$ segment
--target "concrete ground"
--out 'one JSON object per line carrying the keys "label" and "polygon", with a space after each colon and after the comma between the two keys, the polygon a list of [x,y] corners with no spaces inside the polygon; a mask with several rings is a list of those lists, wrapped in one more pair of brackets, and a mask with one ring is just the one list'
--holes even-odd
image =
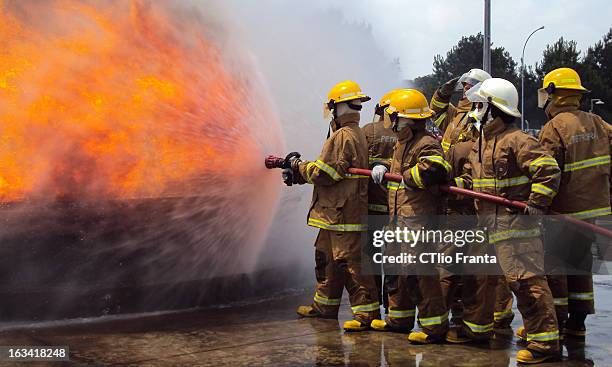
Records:
{"label": "concrete ground", "polygon": [[[501,335],[489,344],[476,346],[437,345],[415,346],[408,343],[405,335],[379,332],[343,333],[340,324],[351,317],[344,299],[340,320],[322,320],[298,319],[295,313],[296,305],[309,304],[311,297],[310,290],[296,295],[285,295],[255,303],[223,308],[151,315],[110,317],[94,320],[76,320],[64,325],[56,324],[20,326],[0,331],[0,345],[66,345],[70,347],[71,362],[51,364],[23,363],[18,365],[133,366],[381,366],[506,366],[517,364],[514,357],[519,346],[511,335]],[[598,314],[587,319],[589,334],[585,344],[573,343],[564,345],[564,361],[544,364],[548,366],[612,366],[612,281],[598,280],[596,288]],[[512,325],[516,329],[522,322],[518,316]]]}

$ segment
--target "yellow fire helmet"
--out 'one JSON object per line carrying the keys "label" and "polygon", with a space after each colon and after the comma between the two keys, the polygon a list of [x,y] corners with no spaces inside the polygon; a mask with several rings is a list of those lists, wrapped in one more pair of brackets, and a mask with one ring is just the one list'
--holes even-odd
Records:
{"label": "yellow fire helmet", "polygon": [[397,112],[397,116],[412,119],[425,119],[430,118],[433,114],[434,111],[430,110],[428,102],[426,98],[420,91],[413,89],[402,89],[393,94],[391,98],[389,107],[385,110],[387,114],[391,115]]}
{"label": "yellow fire helmet", "polygon": [[556,89],[575,90],[584,93],[588,92],[588,90],[582,86],[580,78],[577,72],[570,68],[558,68],[546,74],[544,78],[542,87],[538,91],[538,107],[543,108],[550,95],[553,94]]}
{"label": "yellow fire helmet", "polygon": [[390,102],[391,102],[391,98],[393,95],[395,93],[401,90],[399,89],[395,89],[388,92],[382,96],[378,104],[380,108],[381,107],[385,107],[389,106]]}
{"label": "yellow fire helmet", "polygon": [[359,99],[363,102],[369,101],[371,98],[363,93],[359,85],[353,81],[347,80],[337,84],[332,88],[328,94],[328,101],[335,103],[345,102],[347,101]]}

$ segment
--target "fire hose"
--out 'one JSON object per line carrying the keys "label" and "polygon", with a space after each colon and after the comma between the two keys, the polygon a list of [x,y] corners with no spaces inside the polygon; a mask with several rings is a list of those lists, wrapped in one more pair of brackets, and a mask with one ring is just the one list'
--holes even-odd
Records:
{"label": "fire hose", "polygon": [[[440,191],[453,194],[465,196],[509,207],[524,209],[528,206],[525,202],[510,200],[502,197],[447,185],[439,185]],[[570,216],[551,211],[548,213],[555,216],[562,221],[576,225],[612,239],[612,231],[602,227],[575,218]],[[265,164],[267,169],[282,168],[288,168],[284,159],[273,156],[268,156],[265,160]],[[360,175],[371,176],[371,170],[355,168],[349,168],[348,173]],[[402,175],[387,173],[383,177],[389,181],[398,182],[402,182]]]}

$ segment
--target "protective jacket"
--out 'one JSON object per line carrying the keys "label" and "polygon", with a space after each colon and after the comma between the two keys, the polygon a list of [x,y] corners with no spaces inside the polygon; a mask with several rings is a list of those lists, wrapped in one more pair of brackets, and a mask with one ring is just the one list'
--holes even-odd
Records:
{"label": "protective jacket", "polygon": [[[452,168],[452,177],[460,177],[463,173],[464,168],[468,162],[469,156],[474,143],[473,141],[464,141],[453,145],[446,153],[446,159]],[[446,202],[446,210],[447,214],[475,215],[474,199],[468,197],[456,195],[448,195]],[[459,184],[461,184],[461,179],[459,179]]]}
{"label": "protective jacket", "polygon": [[[371,170],[375,165],[382,164],[389,167],[392,159],[394,145],[397,141],[397,137],[393,131],[384,127],[384,121],[377,121],[365,125],[362,129],[365,135],[368,144],[369,160],[369,166]],[[375,212],[388,213],[388,191],[384,185],[377,184],[369,179],[368,194],[368,210]]]}
{"label": "protective jacket", "polygon": [[419,215],[435,215],[439,208],[439,198],[426,188],[439,183],[441,177],[443,181],[448,179],[451,171],[450,165],[444,160],[442,149],[439,142],[424,130],[418,130],[414,133],[410,128],[405,128],[400,132],[398,141],[395,146],[391,164],[390,173],[402,175],[403,179],[402,183],[388,182],[389,196],[389,206],[390,216],[392,220],[399,217],[407,217]]}
{"label": "protective jacket", "polygon": [[[462,125],[462,130],[469,131],[468,127],[472,127],[464,124],[468,118],[468,113],[472,107],[472,103],[466,98],[461,99],[456,107],[450,102],[451,96],[444,96],[438,88],[434,94],[430,102],[430,108],[436,113],[434,123],[436,126],[444,135],[442,146],[445,152],[449,149],[451,145],[450,136],[445,135],[453,131],[458,127]],[[460,136],[458,132],[457,137]]]}
{"label": "protective jacket", "polygon": [[[506,124],[498,117],[484,127],[482,137],[473,146],[465,170],[467,174],[454,180],[457,186],[472,189],[476,191],[504,197],[511,200],[526,201],[531,205],[541,208],[549,207],[559,188],[561,172],[555,159],[533,138],[514,126]],[[529,238],[540,237],[540,232],[537,222],[513,209],[475,199],[476,210],[489,230],[489,243],[520,238]]]}
{"label": "protective jacket", "polygon": [[540,142],[552,155],[558,163],[562,171],[561,188],[552,203],[551,209],[560,213],[568,214],[579,219],[587,219],[611,214],[610,201],[610,182],[612,143],[612,127],[596,115],[578,110],[577,106],[552,106],[546,110],[553,118],[543,126],[539,138]]}
{"label": "protective jacket", "polygon": [[341,126],[325,142],[319,158],[315,162],[301,161],[298,166],[299,173],[305,181],[314,185],[313,195],[307,221],[310,226],[336,231],[367,231],[366,219],[368,212],[368,176],[349,174],[348,168],[368,169],[368,155],[366,138],[359,126],[359,113],[351,113],[339,117],[331,123]]}

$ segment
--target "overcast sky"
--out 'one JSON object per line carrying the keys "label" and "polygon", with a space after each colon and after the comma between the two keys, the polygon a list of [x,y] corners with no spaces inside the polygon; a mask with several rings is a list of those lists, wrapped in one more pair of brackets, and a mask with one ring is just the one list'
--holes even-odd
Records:
{"label": "overcast sky", "polygon": [[[349,21],[365,21],[371,25],[374,35],[386,52],[389,58],[399,57],[402,65],[402,73],[405,78],[411,79],[431,72],[433,57],[437,54],[445,54],[462,36],[484,32],[483,20],[484,0],[354,0],[350,2],[339,0],[318,0],[318,6],[324,7],[334,6],[340,8]],[[545,29],[538,32],[530,39],[525,52],[525,63],[530,65],[539,60],[546,45],[554,42],[560,37],[577,41],[579,49],[583,51],[602,38],[612,25],[612,3],[608,0],[492,0],[492,18],[491,23],[492,41],[495,46],[504,46],[519,64],[523,43],[531,31],[543,25]]]}

